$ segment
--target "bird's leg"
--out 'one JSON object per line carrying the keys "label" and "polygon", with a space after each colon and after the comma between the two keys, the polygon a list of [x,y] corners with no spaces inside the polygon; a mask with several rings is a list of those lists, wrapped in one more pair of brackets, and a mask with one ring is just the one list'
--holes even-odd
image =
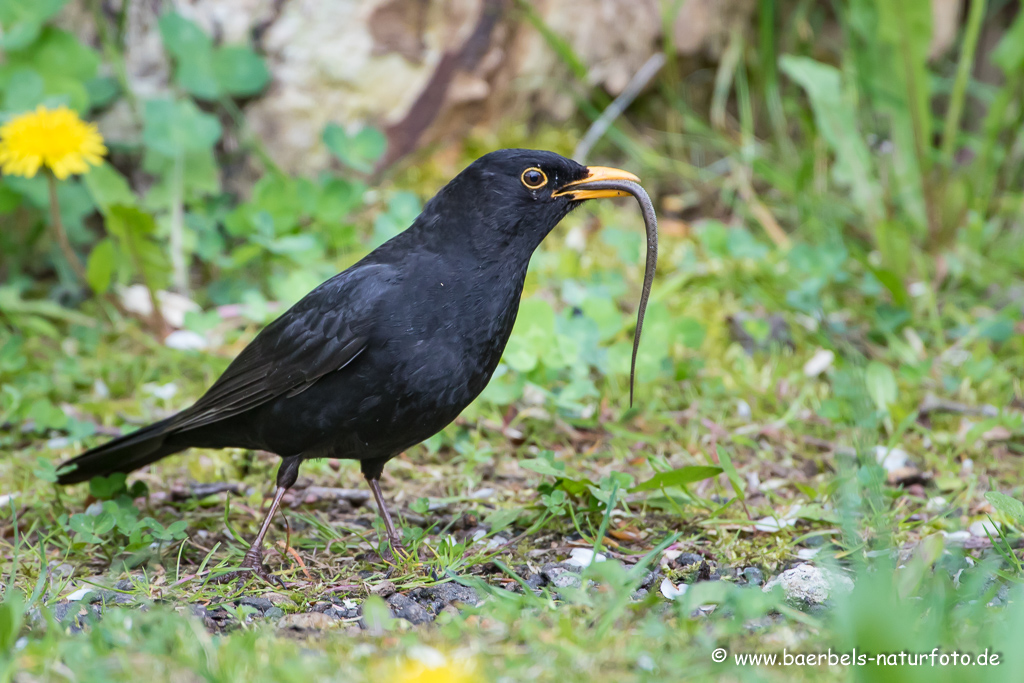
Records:
{"label": "bird's leg", "polygon": [[[401,537],[395,528],[390,514],[382,494],[378,477],[365,476],[372,492],[380,513],[385,525],[391,550],[405,557],[410,555],[403,545]],[[393,557],[383,559],[394,561]]]}
{"label": "bird's leg", "polygon": [[285,458],[280,467],[277,476],[277,487],[274,498],[258,533],[244,556],[240,566],[251,571],[244,571],[232,572],[218,578],[218,582],[228,582],[236,578],[243,579],[250,573],[259,577],[268,583],[275,584],[285,588],[284,582],[278,577],[273,576],[263,562],[263,543],[284,495],[297,479],[298,469],[301,460],[297,457]]}
{"label": "bird's leg", "polygon": [[284,494],[288,489],[284,487],[278,486],[273,500],[259,532],[246,552],[241,563],[241,567],[250,569],[252,573],[269,583],[275,583],[284,587],[282,580],[270,574],[269,570],[263,563],[263,542]]}

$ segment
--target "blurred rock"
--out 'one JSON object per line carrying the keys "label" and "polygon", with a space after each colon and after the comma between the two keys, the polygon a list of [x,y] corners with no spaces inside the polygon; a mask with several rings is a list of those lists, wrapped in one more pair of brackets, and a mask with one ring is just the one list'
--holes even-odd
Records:
{"label": "blurred rock", "polygon": [[777,586],[781,586],[787,602],[799,609],[813,613],[821,611],[831,606],[831,602],[835,595],[851,592],[854,585],[852,580],[844,575],[807,564],[800,564],[773,578],[764,585],[763,590],[768,593]]}
{"label": "blurred rock", "polygon": [[336,624],[338,620],[319,612],[306,612],[308,613],[288,614],[278,620],[277,625],[278,629],[289,629],[302,631],[315,630],[322,630],[330,628]]}
{"label": "blurred rock", "polygon": [[[265,57],[273,79],[266,92],[244,105],[250,127],[287,171],[311,173],[329,166],[333,161],[319,138],[326,123],[334,122],[348,128],[371,124],[388,131],[390,162],[429,141],[461,137],[469,128],[513,113],[565,118],[576,110],[569,68],[511,0],[177,0],[163,3],[130,3],[127,12],[125,63],[131,86],[140,99],[169,93],[172,71],[156,25],[160,14],[171,9],[194,21],[221,44],[249,43]],[[637,69],[662,46],[662,3],[657,0],[593,0],[583,5],[572,0],[537,0],[529,3],[539,20],[567,42],[586,69],[585,83],[618,95]],[[714,60],[724,50],[734,26],[749,30],[756,0],[687,0],[670,25],[680,55]],[[129,143],[140,134],[129,106],[118,104],[108,109],[99,125],[108,139]],[[62,12],[59,23],[95,46],[98,42],[95,23],[86,0],[73,0]]]}
{"label": "blurred rock", "polygon": [[387,602],[391,609],[394,617],[404,619],[415,625],[429,622],[434,619],[425,608],[404,594],[396,593],[387,598]]}

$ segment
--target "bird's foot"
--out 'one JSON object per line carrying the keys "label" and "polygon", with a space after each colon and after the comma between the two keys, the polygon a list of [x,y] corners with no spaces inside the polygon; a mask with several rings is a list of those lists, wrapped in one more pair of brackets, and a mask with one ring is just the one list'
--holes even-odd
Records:
{"label": "bird's foot", "polygon": [[287,587],[282,579],[270,573],[270,569],[263,564],[263,553],[261,548],[252,547],[246,552],[240,565],[241,569],[217,577],[213,582],[218,583],[229,583],[236,580],[241,584],[251,576],[256,576],[269,584],[283,588]]}
{"label": "bird's foot", "polygon": [[398,566],[417,559],[404,545],[399,538],[390,538],[389,536],[387,543],[382,545],[380,549],[380,556],[382,560],[388,567],[386,578],[390,577]]}

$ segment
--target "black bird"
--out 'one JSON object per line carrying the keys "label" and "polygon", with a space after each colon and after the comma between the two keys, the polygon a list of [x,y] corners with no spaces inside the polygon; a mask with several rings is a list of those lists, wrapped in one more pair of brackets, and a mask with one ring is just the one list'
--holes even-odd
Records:
{"label": "black bird", "polygon": [[625,195],[620,189],[595,189],[609,181],[638,181],[634,175],[617,169],[584,166],[551,152],[509,148],[491,153],[472,163],[431,199],[411,226],[348,269],[327,280],[262,330],[195,404],[177,414],[92,449],[63,464],[59,484],[81,483],[95,476],[132,471],[190,447],[211,448],[234,447],[269,451],[282,457],[275,496],[266,517],[242,564],[269,582],[271,577],[262,563],[262,543],[284,493],[295,483],[300,464],[307,458],[358,459],[386,527],[391,547],[402,548],[378,482],[386,461],[444,428],[483,390],[495,370],[513,328],[531,254],[560,220],[585,199]]}

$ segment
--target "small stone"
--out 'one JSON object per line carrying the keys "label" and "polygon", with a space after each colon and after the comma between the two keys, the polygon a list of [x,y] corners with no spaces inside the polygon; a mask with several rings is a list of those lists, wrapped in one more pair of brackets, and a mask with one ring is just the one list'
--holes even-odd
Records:
{"label": "small stone", "polygon": [[415,625],[426,623],[432,621],[432,617],[426,609],[416,602],[407,596],[400,593],[395,593],[386,600],[396,618],[404,619]]}
{"label": "small stone", "polygon": [[648,571],[640,582],[639,588],[648,589],[656,583],[662,576],[660,571],[654,570],[656,571]]}
{"label": "small stone", "polygon": [[963,546],[972,536],[971,532],[967,530],[960,530],[962,531],[948,532],[941,532],[944,534],[946,541],[949,546]]}
{"label": "small stone", "polygon": [[140,586],[144,586],[148,584],[145,577],[140,576],[134,576],[130,579],[123,579],[116,582],[113,588],[120,591],[129,591],[134,590]]}
{"label": "small stone", "polygon": [[164,341],[164,345],[171,349],[180,350],[201,350],[206,349],[209,345],[209,341],[201,335],[195,332],[188,330],[175,330],[168,335]]}
{"label": "small stone", "polygon": [[393,582],[388,580],[384,580],[369,588],[370,593],[385,599],[396,593],[397,590]]}
{"label": "small stone", "polygon": [[95,591],[92,587],[86,586],[75,591],[65,596],[65,599],[70,602],[75,602],[83,600],[87,596],[91,594],[95,594]]}
{"label": "small stone", "polygon": [[675,564],[679,567],[685,567],[693,565],[699,565],[704,561],[704,557],[695,553],[685,552],[676,557]]}
{"label": "small stone", "polygon": [[631,595],[631,600],[636,601],[640,601],[646,598],[649,594],[648,590],[641,588],[634,591]]}
{"label": "small stone", "polygon": [[764,585],[763,590],[768,593],[777,586],[781,586],[787,602],[801,610],[817,612],[827,609],[831,604],[831,598],[838,593],[846,593],[853,590],[853,581],[841,573],[828,571],[805,563],[792,568],[773,578]]}
{"label": "small stone", "polygon": [[803,367],[804,374],[808,377],[817,377],[831,367],[835,359],[835,354],[830,350],[822,349],[818,349],[811,358],[807,361]]}
{"label": "small stone", "polygon": [[279,607],[274,606],[267,610],[263,615],[267,620],[279,619],[285,615],[284,611]]}
{"label": "small stone", "polygon": [[875,457],[877,462],[889,473],[897,472],[907,468],[909,463],[910,457],[906,451],[897,447],[889,448],[883,445],[877,445],[875,448]]}
{"label": "small stone", "polygon": [[763,573],[758,567],[745,567],[742,573],[748,584],[757,585],[762,585],[765,581]]}
{"label": "small stone", "polygon": [[607,560],[607,557],[590,549],[584,548],[573,548],[570,553],[570,558],[564,563],[586,568],[595,562],[603,562]]}
{"label": "small stone", "polygon": [[473,588],[459,584],[453,581],[435,585],[424,589],[424,593],[431,598],[439,601],[444,604],[459,603],[472,606],[479,604],[480,600],[478,594]]}
{"label": "small stone", "polygon": [[265,613],[273,607],[275,606],[270,600],[262,597],[246,596],[239,601],[239,604],[252,607],[261,613]]}
{"label": "small stone", "polygon": [[278,620],[277,625],[278,629],[290,629],[302,631],[315,630],[322,630],[330,628],[338,621],[320,612],[307,612],[305,613],[289,614],[284,616]]}
{"label": "small stone", "polygon": [[998,537],[999,533],[999,527],[997,523],[986,520],[980,520],[971,524],[969,528],[969,532],[972,536],[980,538],[987,538],[990,536],[994,538]]}
{"label": "small stone", "polygon": [[542,566],[541,573],[545,578],[547,582],[556,588],[578,588],[582,585],[582,581],[578,573],[582,570],[579,566],[562,563],[549,563]]}
{"label": "small stone", "polygon": [[581,579],[577,574],[566,571],[554,575],[550,580],[551,584],[556,588],[578,588],[583,584]]}
{"label": "small stone", "polygon": [[296,603],[288,597],[282,594],[275,592],[267,592],[262,594],[262,597],[270,601],[275,606],[286,608],[298,607]]}
{"label": "small stone", "polygon": [[93,593],[90,597],[89,602],[93,603],[98,602],[104,605],[121,604],[119,605],[132,604],[136,602],[135,596],[126,593],[113,590],[103,590],[99,593]]}

